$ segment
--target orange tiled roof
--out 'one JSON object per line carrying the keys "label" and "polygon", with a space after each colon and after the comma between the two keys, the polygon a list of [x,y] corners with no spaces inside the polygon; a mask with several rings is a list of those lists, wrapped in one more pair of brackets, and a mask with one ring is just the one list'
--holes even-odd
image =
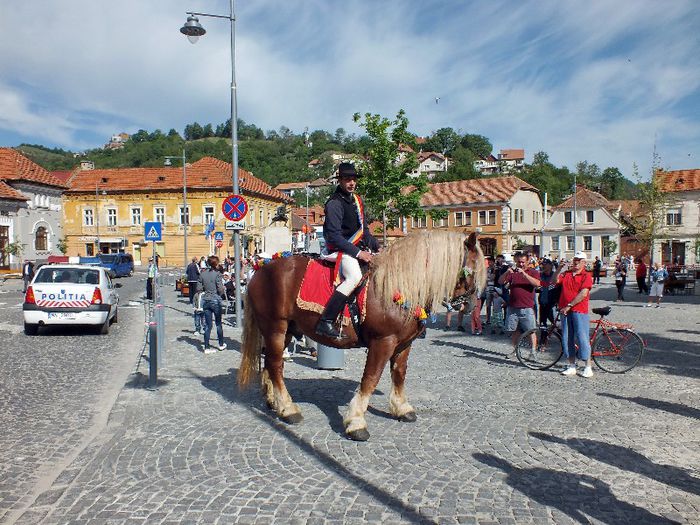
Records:
{"label": "orange tiled roof", "polygon": [[443,154],[436,152],[430,151],[426,151],[424,152],[420,152],[418,155],[418,161],[421,162],[434,156],[441,160],[439,161],[444,161],[445,158]]}
{"label": "orange tiled roof", "polygon": [[31,199],[24,195],[13,188],[1,180],[0,181],[0,199],[10,200],[27,201]]}
{"label": "orange tiled roof", "polygon": [[[70,181],[69,193],[94,192],[96,186],[115,191],[141,191],[172,190],[181,191],[183,186],[181,167],[159,167],[157,168],[130,168],[83,170],[76,174]],[[231,164],[211,157],[205,157],[187,167],[187,190],[208,189],[226,190],[232,187],[232,171]],[[284,202],[293,202],[291,198],[274,189],[264,182],[245,170],[239,168],[239,181],[242,194],[257,195]]]}
{"label": "orange tiled roof", "polygon": [[525,156],[525,152],[524,149],[502,149],[500,151],[499,158],[502,160],[524,160]]}
{"label": "orange tiled roof", "polygon": [[686,170],[676,170],[670,171],[658,170],[655,175],[660,184],[661,191],[668,192],[674,192],[700,190],[700,169],[688,169]]}
{"label": "orange tiled roof", "polygon": [[474,204],[504,202],[508,202],[517,191],[522,189],[538,192],[537,188],[514,176],[464,180],[430,184],[429,189],[421,198],[421,206],[441,206],[465,204]]}
{"label": "orange tiled roof", "polygon": [[[367,226],[371,234],[378,238],[381,241],[383,225],[382,221],[374,221]],[[403,237],[406,235],[400,228],[396,227],[397,228],[389,228],[387,231],[387,237]]]}
{"label": "orange tiled roof", "polygon": [[293,182],[289,183],[282,183],[277,185],[274,189],[281,191],[295,189],[304,189],[305,186],[310,183],[304,182]]}
{"label": "orange tiled roof", "polygon": [[[576,198],[577,207],[582,208],[610,208],[610,201],[609,201],[599,193],[588,189],[578,184]],[[573,194],[556,207],[561,209],[568,208],[573,208],[573,203],[574,197]]]}
{"label": "orange tiled roof", "polygon": [[608,209],[612,212],[616,212],[619,208],[621,216],[629,217],[633,217],[641,215],[641,204],[639,200],[610,200]]}
{"label": "orange tiled roof", "polygon": [[66,188],[65,184],[46,170],[26,157],[16,150],[9,148],[0,148],[0,180],[11,181],[21,181],[32,182],[60,188]]}
{"label": "orange tiled roof", "polygon": [[73,174],[75,172],[71,171],[50,171],[51,175],[52,175],[63,183],[67,185],[67,183],[70,178]]}

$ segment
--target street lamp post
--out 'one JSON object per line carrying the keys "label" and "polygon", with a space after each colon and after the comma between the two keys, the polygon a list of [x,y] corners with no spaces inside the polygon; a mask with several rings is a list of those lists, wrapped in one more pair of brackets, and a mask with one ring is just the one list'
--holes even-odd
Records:
{"label": "street lamp post", "polygon": [[[99,233],[100,226],[99,219],[100,215],[99,210],[99,205],[98,184],[96,181],[95,186],[95,214],[96,236],[96,251],[94,257],[101,253],[100,246],[100,231]],[[101,194],[106,195],[105,190]]]}
{"label": "street lamp post", "polygon": [[306,214],[305,219],[307,230],[305,237],[305,252],[308,253],[310,249],[310,237],[311,231],[310,233],[309,212],[309,184],[307,183],[305,187],[306,193]]}
{"label": "street lamp post", "polygon": [[[199,22],[198,16],[226,19],[230,21],[231,82],[231,128],[232,150],[232,185],[234,194],[239,194],[238,144],[237,123],[237,106],[235,64],[235,29],[234,0],[230,0],[230,12],[228,16],[194,12],[187,12],[188,17],[180,32],[185,35],[192,44],[196,43],[200,36],[204,35],[206,31]],[[234,230],[234,263],[235,295],[236,318],[238,326],[242,326],[243,313],[240,290],[241,276],[241,258],[240,235],[239,230]]]}
{"label": "street lamp post", "polygon": [[577,175],[574,171],[574,182],[573,205],[573,225],[574,243],[573,247],[574,251],[574,255],[576,253],[577,245],[577,185]]}
{"label": "street lamp post", "polygon": [[189,215],[187,211],[187,181],[186,158],[186,153],[184,148],[183,148],[181,157],[173,156],[165,156],[165,165],[170,167],[172,159],[181,159],[183,171],[183,203],[185,220],[184,229],[184,263],[183,267],[186,271],[188,264],[188,231],[189,225],[188,223]]}

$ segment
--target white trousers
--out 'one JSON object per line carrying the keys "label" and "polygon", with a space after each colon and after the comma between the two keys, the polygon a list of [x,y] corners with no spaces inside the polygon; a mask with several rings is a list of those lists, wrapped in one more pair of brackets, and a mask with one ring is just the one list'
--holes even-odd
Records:
{"label": "white trousers", "polygon": [[338,285],[336,289],[344,295],[349,296],[358,285],[362,278],[362,274],[358,260],[351,256],[344,254],[341,259],[340,270],[343,280],[340,285]]}

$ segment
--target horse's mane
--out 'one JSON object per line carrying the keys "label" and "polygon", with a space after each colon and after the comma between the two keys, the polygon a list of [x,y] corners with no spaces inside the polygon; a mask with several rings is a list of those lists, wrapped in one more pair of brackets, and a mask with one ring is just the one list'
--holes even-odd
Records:
{"label": "horse's mane", "polygon": [[[437,230],[413,232],[406,237],[396,241],[376,257],[372,282],[375,296],[387,306],[393,303],[394,295],[398,290],[411,305],[427,306],[432,305],[433,309],[452,294],[458,275],[464,264],[467,250],[464,243],[466,237],[463,233]],[[474,282],[479,294],[486,282],[486,267],[481,249],[477,241],[476,268],[472,269],[474,273]]]}

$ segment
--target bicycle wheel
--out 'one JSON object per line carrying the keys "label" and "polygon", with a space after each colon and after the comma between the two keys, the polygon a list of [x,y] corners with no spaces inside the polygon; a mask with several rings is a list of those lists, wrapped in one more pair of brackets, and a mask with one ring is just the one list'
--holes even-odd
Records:
{"label": "bicycle wheel", "polygon": [[[516,350],[516,354],[519,361],[525,366],[531,369],[538,370],[545,370],[557,363],[563,354],[563,349],[560,336],[558,332],[554,331],[550,333],[545,328],[536,328],[526,332],[519,338]],[[532,346],[531,335],[535,333],[536,341],[536,346],[534,352]]]}
{"label": "bicycle wheel", "polygon": [[615,374],[621,374],[635,367],[643,356],[645,349],[644,343],[640,336],[630,329],[612,327],[598,333],[592,345],[592,357],[598,367],[607,372]]}

